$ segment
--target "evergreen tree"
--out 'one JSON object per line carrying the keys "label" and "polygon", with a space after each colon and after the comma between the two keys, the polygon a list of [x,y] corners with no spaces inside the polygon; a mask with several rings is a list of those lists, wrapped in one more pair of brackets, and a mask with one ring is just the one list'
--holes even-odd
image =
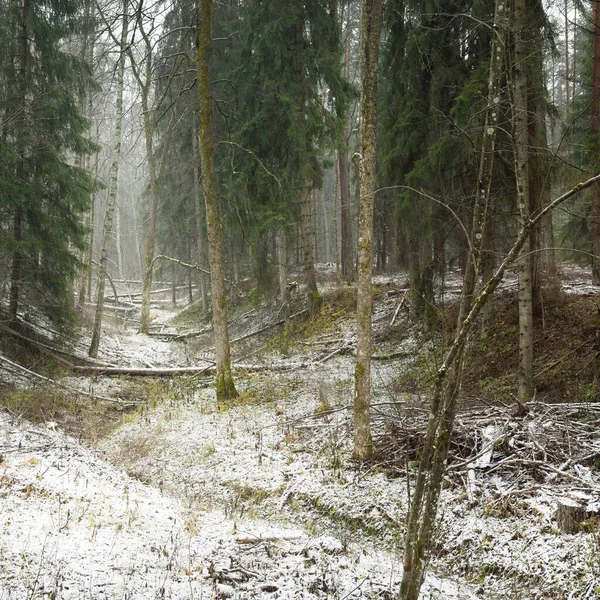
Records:
{"label": "evergreen tree", "polygon": [[0,26],[4,43],[0,64],[0,103],[3,111],[0,134],[0,220],[0,253],[9,259],[1,266],[4,280],[9,279],[9,318],[15,322],[21,303],[33,305],[54,318],[65,317],[71,304],[68,298],[69,290],[78,262],[74,252],[82,248],[85,236],[80,217],[88,209],[92,180],[82,168],[72,164],[72,157],[89,154],[93,149],[85,134],[89,123],[81,115],[79,100],[92,83],[89,66],[76,54],[68,52],[68,43],[81,21],[82,2],[78,0],[21,0],[1,3]]}
{"label": "evergreen tree", "polygon": [[[233,170],[227,187],[240,205],[239,212],[248,228],[255,229],[251,241],[265,240],[265,231],[282,230],[284,240],[295,222],[300,224],[301,248],[307,281],[309,307],[318,299],[314,278],[310,191],[321,186],[323,175],[322,165],[323,147],[335,147],[348,98],[348,84],[344,81],[341,68],[342,60],[336,3],[322,0],[300,3],[281,0],[270,2],[255,0],[246,4],[239,54],[239,65],[234,82],[237,127],[232,136]],[[259,250],[255,242],[256,256],[265,256]]]}

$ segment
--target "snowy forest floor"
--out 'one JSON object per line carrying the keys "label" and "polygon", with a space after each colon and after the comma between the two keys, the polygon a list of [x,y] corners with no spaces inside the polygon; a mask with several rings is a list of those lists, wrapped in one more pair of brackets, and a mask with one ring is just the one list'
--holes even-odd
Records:
{"label": "snowy forest floor", "polygon": [[[31,598],[97,599],[138,598],[208,599],[214,598],[345,599],[394,598],[401,575],[402,542],[410,481],[416,474],[418,450],[427,415],[426,390],[455,316],[453,302],[461,286],[457,275],[448,277],[434,334],[427,335],[410,320],[406,275],[378,277],[374,308],[373,421],[376,460],[361,467],[351,461],[355,325],[353,316],[354,290],[332,285],[330,268],[319,268],[324,303],[321,314],[310,321],[299,318],[250,336],[284,317],[279,305],[251,305],[246,298],[230,311],[232,352],[239,398],[225,406],[217,406],[210,376],[204,374],[166,378],[73,376],[24,340],[1,339],[1,355],[53,380],[36,378],[1,360],[0,417],[0,600]],[[466,373],[463,400],[443,494],[432,564],[422,598],[455,599],[600,598],[600,475],[600,406],[597,402],[599,288],[588,286],[589,274],[572,266],[564,268],[564,284],[552,283],[537,310],[536,361],[538,397],[524,408],[514,402],[517,339],[514,281],[509,278],[496,302],[493,322],[485,338],[474,337]],[[194,305],[183,310],[158,302],[153,306],[154,337],[138,335],[132,316],[112,321],[102,339],[100,361],[111,365],[144,367],[211,366],[211,332],[176,340],[173,335],[206,329],[207,317]],[[556,506],[567,498],[583,507],[588,517],[576,534],[563,533],[555,518]],[[60,341],[30,322],[25,336],[55,347]],[[84,360],[87,338],[72,340],[68,351]],[[291,313],[302,309],[299,290]]]}

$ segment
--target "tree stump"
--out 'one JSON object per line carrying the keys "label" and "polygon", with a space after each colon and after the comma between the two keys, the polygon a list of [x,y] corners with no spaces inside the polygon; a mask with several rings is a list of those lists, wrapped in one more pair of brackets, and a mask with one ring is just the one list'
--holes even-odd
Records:
{"label": "tree stump", "polygon": [[569,498],[562,498],[557,501],[556,521],[560,530],[567,534],[573,534],[578,533],[581,529],[580,525],[588,516],[586,508],[578,502]]}

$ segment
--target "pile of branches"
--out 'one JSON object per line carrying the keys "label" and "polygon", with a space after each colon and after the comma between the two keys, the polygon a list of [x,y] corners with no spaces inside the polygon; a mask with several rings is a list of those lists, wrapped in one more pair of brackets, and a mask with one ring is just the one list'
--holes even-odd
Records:
{"label": "pile of branches", "polygon": [[[528,488],[552,482],[556,485],[564,484],[594,493],[600,493],[600,404],[588,403],[548,404],[534,402],[514,408],[492,407],[460,413],[456,420],[446,476],[451,479],[458,477],[466,481],[468,494],[475,494],[475,479],[497,473],[503,480],[512,479],[514,484],[528,474]],[[392,411],[379,412],[374,419],[377,427],[376,446],[387,468],[403,473],[417,464],[425,435],[428,413],[424,408],[404,406]]]}

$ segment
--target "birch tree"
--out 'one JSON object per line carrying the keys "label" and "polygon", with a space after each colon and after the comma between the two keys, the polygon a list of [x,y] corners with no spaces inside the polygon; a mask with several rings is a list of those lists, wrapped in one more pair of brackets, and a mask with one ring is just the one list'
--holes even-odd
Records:
{"label": "birch tree", "polygon": [[123,0],[123,11],[117,71],[115,117],[115,127],[113,139],[113,148],[106,210],[104,221],[100,260],[98,270],[97,300],[94,323],[89,351],[89,356],[96,358],[98,353],[103,319],[105,283],[107,275],[107,265],[112,233],[113,218],[117,199],[118,178],[122,139],[123,103],[124,72],[128,30],[128,0]]}

